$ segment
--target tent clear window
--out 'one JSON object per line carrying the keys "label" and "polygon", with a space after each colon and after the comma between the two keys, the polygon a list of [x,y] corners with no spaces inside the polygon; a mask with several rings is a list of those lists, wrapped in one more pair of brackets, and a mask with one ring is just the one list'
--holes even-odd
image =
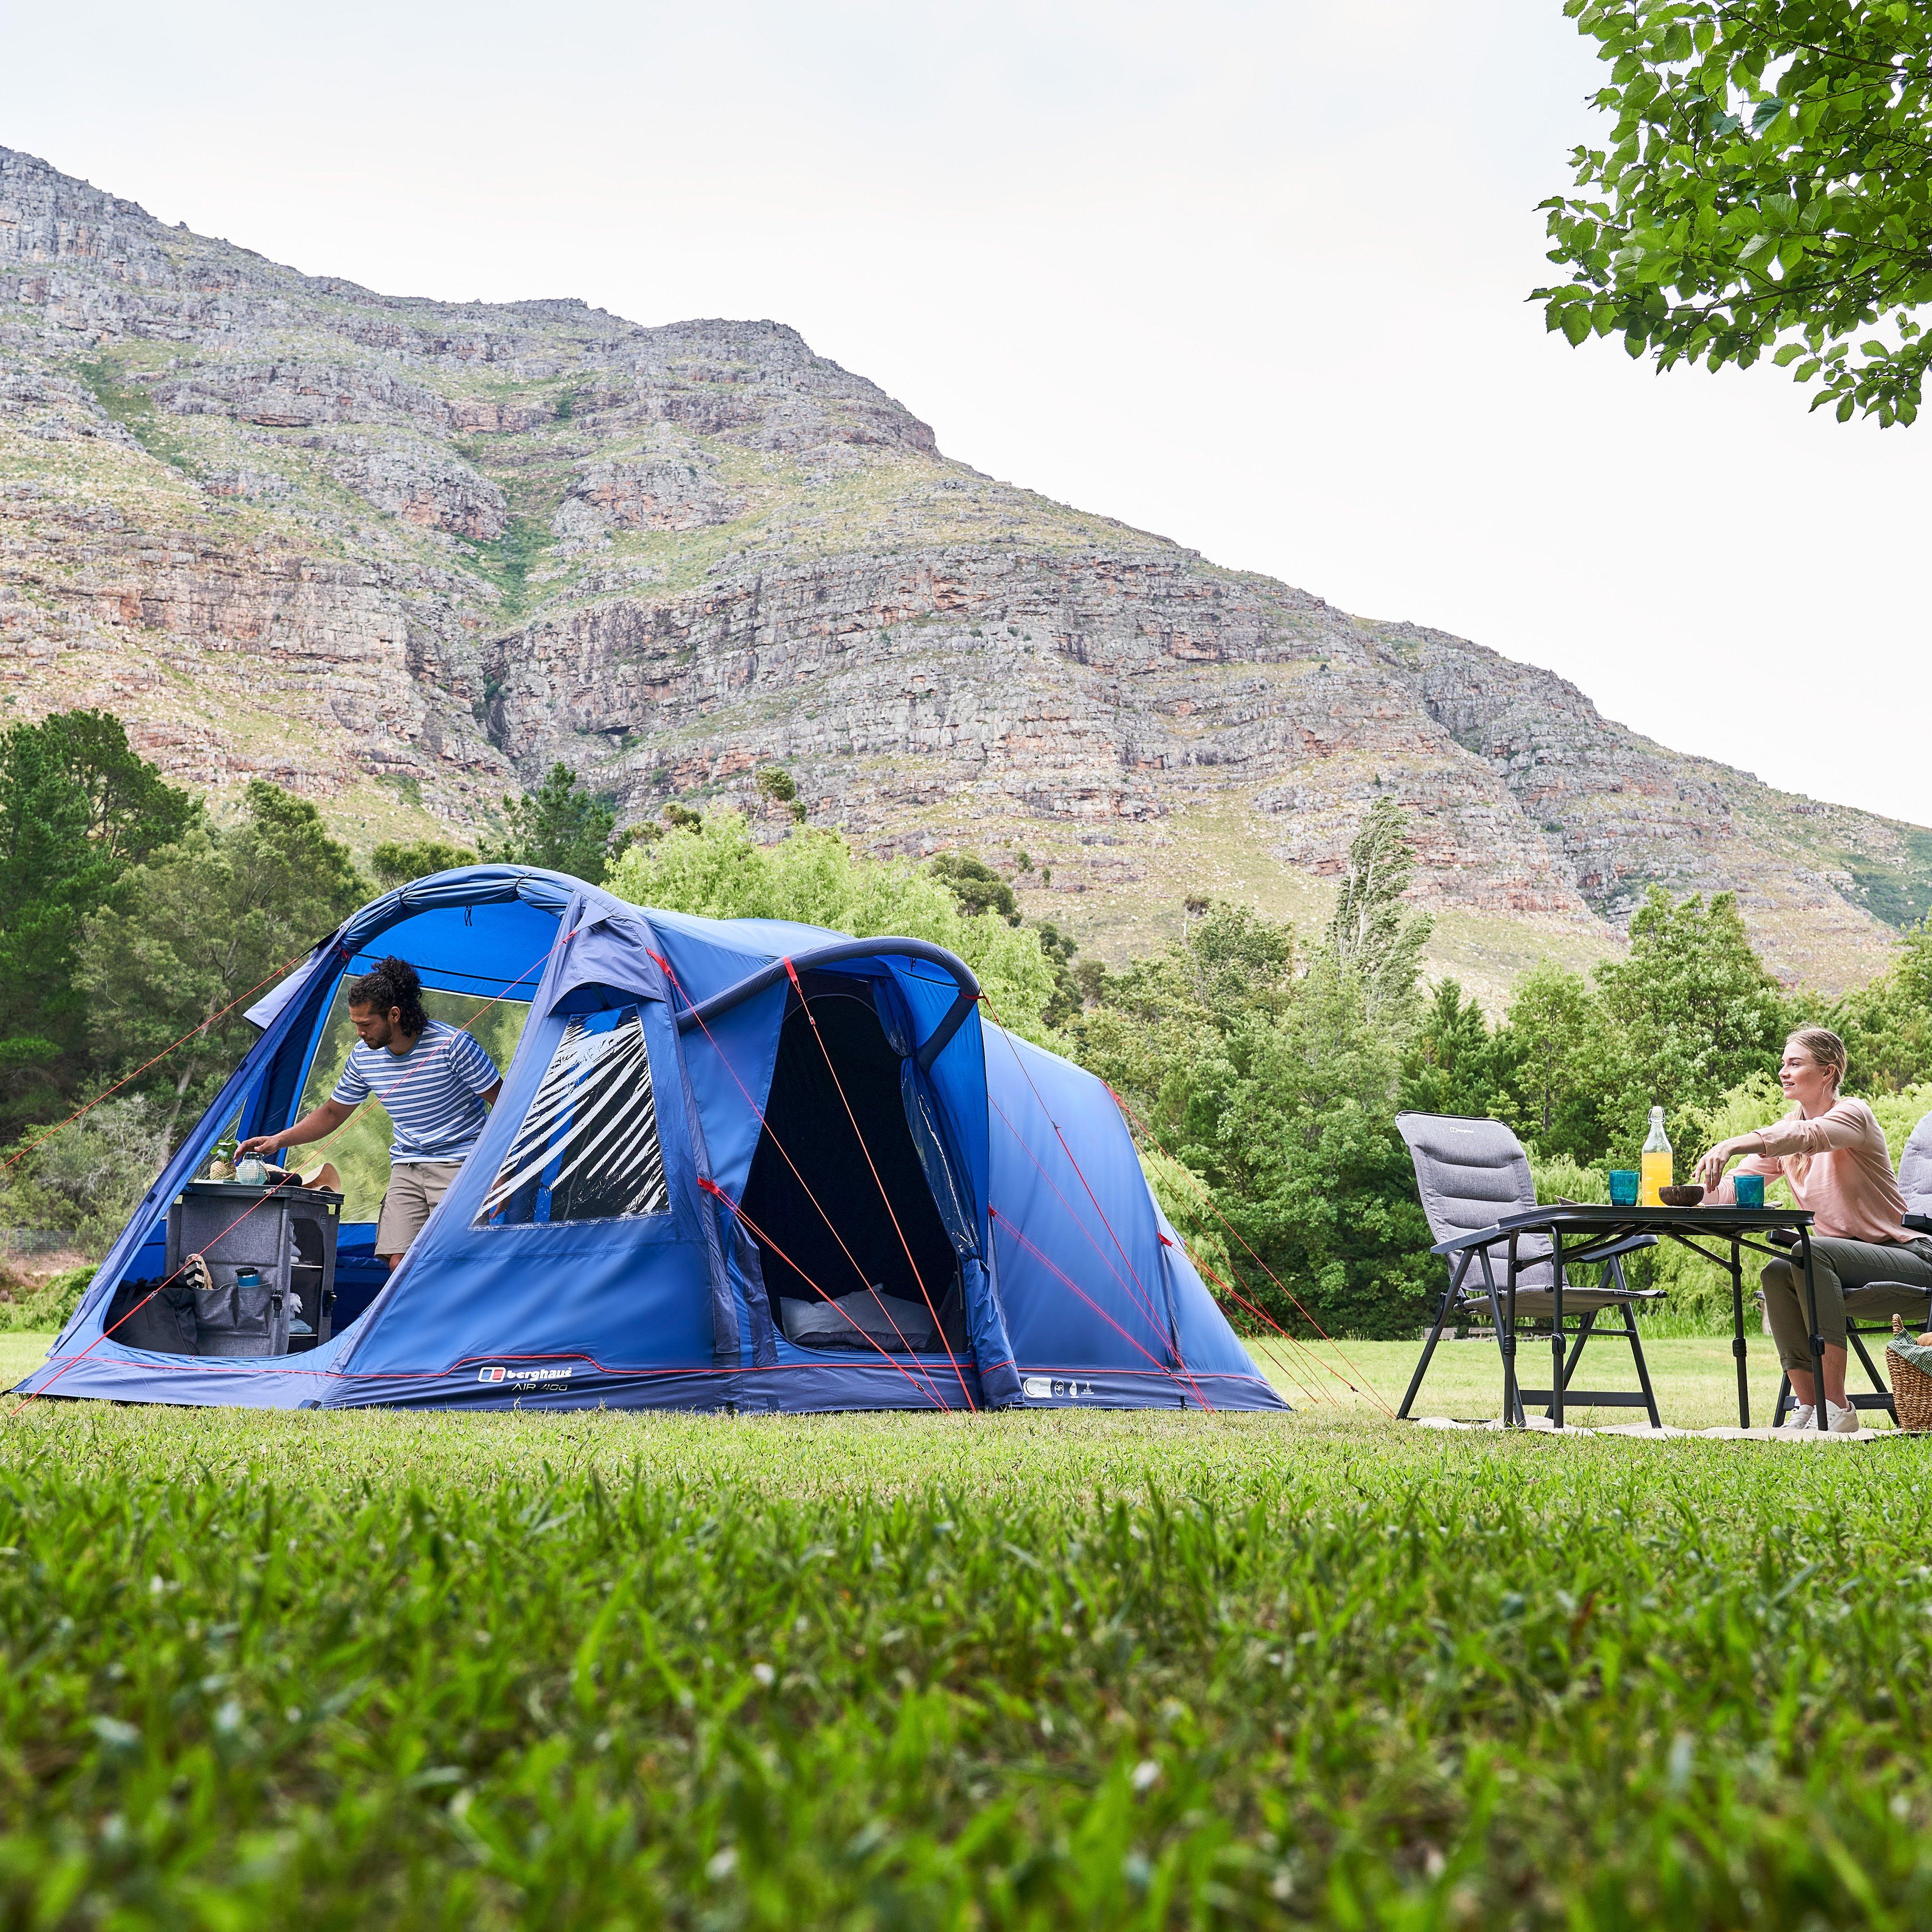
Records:
{"label": "tent clear window", "polygon": [[[388,1149],[394,1133],[392,1123],[381,1102],[372,1096],[362,1103],[334,1135],[295,1150],[293,1156],[305,1172],[327,1160],[338,1168],[345,1197],[342,1218],[346,1223],[375,1222],[391,1174]],[[469,1031],[488,1052],[500,1071],[508,1070],[530,1009],[526,1001],[503,997],[481,1007],[475,994],[458,994],[424,988],[422,1001],[429,1017]],[[338,1082],[356,1037],[346,1006],[347,987],[356,974],[344,973],[335,990],[321,1039],[316,1049],[300,1103],[290,1118],[297,1119],[325,1101]]]}
{"label": "tent clear window", "polygon": [[502,1164],[478,1213],[476,1226],[525,1226],[605,1220],[666,1213],[669,1206],[649,1061],[638,1009],[632,1006],[572,1017]]}

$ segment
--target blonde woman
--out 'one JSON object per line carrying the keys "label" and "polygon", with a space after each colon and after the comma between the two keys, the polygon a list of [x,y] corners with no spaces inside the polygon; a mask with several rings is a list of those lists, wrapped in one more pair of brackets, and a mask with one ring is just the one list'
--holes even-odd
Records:
{"label": "blonde woman", "polygon": [[[1775,1124],[1721,1142],[1703,1156],[1696,1170],[1707,1198],[1730,1203],[1736,1196],[1725,1168],[1742,1155],[1738,1172],[1784,1178],[1795,1204],[1814,1214],[1812,1252],[1828,1429],[1838,1434],[1856,1432],[1858,1414],[1845,1400],[1846,1359],[1845,1289],[1883,1280],[1932,1291],[1932,1240],[1912,1235],[1901,1226],[1904,1208],[1882,1129],[1868,1104],[1840,1094],[1847,1067],[1845,1047],[1835,1032],[1807,1027],[1786,1041],[1778,1078],[1792,1109]],[[1766,1312],[1798,1406],[1782,1426],[1796,1431],[1815,1426],[1814,1380],[1800,1260],[1770,1260],[1762,1275]],[[1924,1294],[1897,1298],[1899,1312],[1924,1312]],[[1890,1304],[1862,1312],[1890,1313]]]}

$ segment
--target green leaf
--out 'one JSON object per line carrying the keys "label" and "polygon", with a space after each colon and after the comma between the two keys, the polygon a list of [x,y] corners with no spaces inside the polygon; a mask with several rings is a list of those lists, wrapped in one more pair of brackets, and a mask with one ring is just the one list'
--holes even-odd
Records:
{"label": "green leaf", "polygon": [[1916,340],[1915,312],[1932,308],[1932,204],[1924,131],[1932,123],[1932,10],[1899,0],[1769,0],[1760,8],[1718,0],[1590,0],[1570,13],[1604,63],[1609,82],[1591,98],[1614,130],[1611,146],[1587,142],[1570,152],[1574,196],[1546,205],[1551,262],[1576,280],[1548,319],[1574,342],[1585,301],[1593,329],[1622,332],[1633,358],[1651,351],[1660,369],[1686,360],[1744,368],[1762,353],[1813,382],[1858,344],[1865,363],[1854,409],[1903,421],[1924,375],[1869,332],[1880,323]]}

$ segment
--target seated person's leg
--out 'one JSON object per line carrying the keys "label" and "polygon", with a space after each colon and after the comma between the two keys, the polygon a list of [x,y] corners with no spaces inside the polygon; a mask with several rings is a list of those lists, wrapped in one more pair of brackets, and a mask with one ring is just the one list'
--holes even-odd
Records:
{"label": "seated person's leg", "polygon": [[[1778,1349],[1780,1363],[1790,1379],[1794,1396],[1802,1405],[1815,1402],[1802,1262],[1795,1251],[1790,1260],[1774,1259],[1766,1263],[1761,1279],[1766,1312]],[[1822,1365],[1826,1401],[1844,1406],[1846,1356],[1846,1321],[1843,1288],[1822,1250],[1857,1245],[1814,1240],[1812,1247],[1819,1331],[1826,1344]]]}
{"label": "seated person's leg", "polygon": [[[1814,1240],[1814,1252],[1849,1291],[1880,1281],[1932,1293],[1932,1264],[1912,1247],[1892,1244],[1873,1244],[1826,1238]],[[1880,1311],[1888,1314],[1894,1306],[1923,1318],[1924,1300],[1908,1294],[1896,1298],[1881,1298],[1877,1309],[1862,1314],[1861,1318],[1870,1322]],[[1832,1399],[1842,1402],[1843,1369],[1840,1366],[1840,1392]]]}
{"label": "seated person's leg", "polygon": [[1896,1282],[1932,1290],[1932,1262],[1927,1261],[1912,1247],[1826,1238],[1814,1240],[1814,1251],[1848,1288],[1878,1281]]}

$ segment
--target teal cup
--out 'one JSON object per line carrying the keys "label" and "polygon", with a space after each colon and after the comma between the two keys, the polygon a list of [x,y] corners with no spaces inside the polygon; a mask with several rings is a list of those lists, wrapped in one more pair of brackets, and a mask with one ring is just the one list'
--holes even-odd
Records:
{"label": "teal cup", "polygon": [[1737,1174],[1733,1178],[1735,1204],[1741,1208],[1761,1209],[1764,1205],[1764,1176],[1755,1174]]}
{"label": "teal cup", "polygon": [[1633,1207],[1637,1201],[1640,1180],[1640,1173],[1635,1170],[1611,1170],[1608,1177],[1611,1205]]}

